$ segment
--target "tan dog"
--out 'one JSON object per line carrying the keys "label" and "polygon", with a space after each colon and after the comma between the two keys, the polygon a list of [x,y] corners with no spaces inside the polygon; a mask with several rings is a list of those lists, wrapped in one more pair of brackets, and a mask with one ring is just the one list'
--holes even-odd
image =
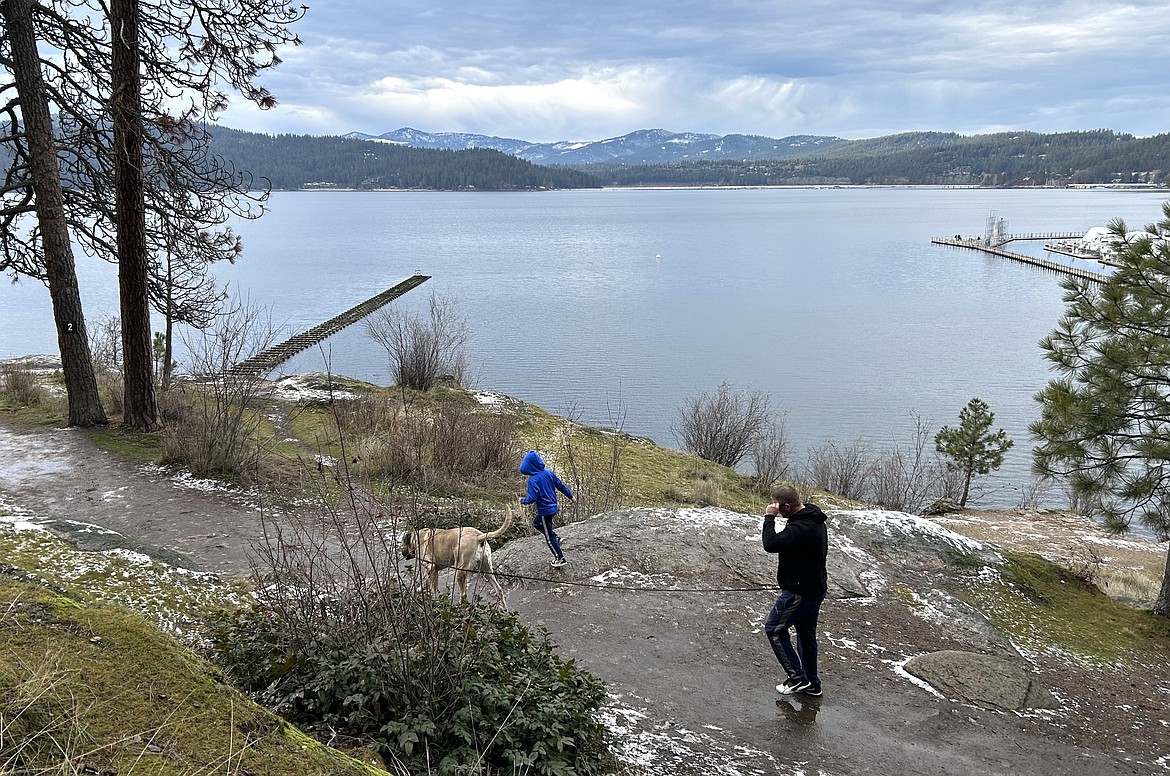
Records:
{"label": "tan dog", "polygon": [[466,589],[468,573],[474,571],[486,573],[499,598],[500,604],[504,609],[508,609],[504,592],[497,580],[492,562],[492,552],[489,541],[503,535],[510,526],[512,519],[512,508],[507,506],[502,526],[492,532],[486,533],[472,527],[462,527],[447,529],[421,529],[404,533],[401,539],[401,554],[406,559],[418,558],[419,562],[427,568],[430,586],[433,592],[438,592],[438,574],[441,569],[455,567],[455,580],[460,592],[460,601],[467,601]]}

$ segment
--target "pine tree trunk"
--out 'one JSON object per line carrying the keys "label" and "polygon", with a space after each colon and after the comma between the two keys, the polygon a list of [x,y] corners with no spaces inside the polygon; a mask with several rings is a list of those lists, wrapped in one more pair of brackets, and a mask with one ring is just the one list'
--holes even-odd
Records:
{"label": "pine tree trunk", "polygon": [[1167,558],[1164,570],[1160,592],[1153,606],[1153,612],[1158,615],[1165,617],[1170,618],[1170,542],[1167,545]]}
{"label": "pine tree trunk", "polygon": [[970,486],[973,476],[973,471],[969,469],[965,472],[964,485],[962,495],[959,503],[961,508],[965,508],[969,497]]}
{"label": "pine tree trunk", "polygon": [[111,27],[114,31],[112,64],[115,195],[124,370],[124,425],[150,432],[158,427],[157,406],[153,378],[153,356],[150,309],[147,282],[149,268],[146,244],[139,37],[139,0],[113,0],[110,6]]}
{"label": "pine tree trunk", "polygon": [[67,395],[69,425],[86,427],[107,424],[107,419],[102,407],[91,356],[65,211],[50,114],[36,43],[31,0],[3,0],[0,6],[11,48],[13,73],[28,145],[30,175],[44,254],[46,276],[51,298]]}

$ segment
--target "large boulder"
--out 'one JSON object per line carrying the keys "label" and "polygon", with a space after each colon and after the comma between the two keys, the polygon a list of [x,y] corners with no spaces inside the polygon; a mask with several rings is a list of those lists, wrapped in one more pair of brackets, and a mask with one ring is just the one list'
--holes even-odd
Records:
{"label": "large boulder", "polygon": [[1021,661],[995,655],[949,650],[926,654],[911,659],[903,667],[908,673],[926,683],[947,697],[984,708],[1007,710],[1056,709],[1060,705],[1054,696],[1031,677]]}
{"label": "large boulder", "polygon": [[[590,583],[617,586],[704,589],[751,589],[775,587],[776,557],[763,551],[761,544],[762,517],[709,507],[705,508],[637,508],[612,511],[557,529],[570,565],[562,569],[548,569],[549,553],[539,535],[512,542],[497,554],[497,567],[505,574],[513,574],[513,584],[524,585],[525,578],[579,580],[588,579]],[[844,598],[870,595],[858,575],[864,566],[841,550],[830,529],[830,550],[828,563],[829,597]]]}

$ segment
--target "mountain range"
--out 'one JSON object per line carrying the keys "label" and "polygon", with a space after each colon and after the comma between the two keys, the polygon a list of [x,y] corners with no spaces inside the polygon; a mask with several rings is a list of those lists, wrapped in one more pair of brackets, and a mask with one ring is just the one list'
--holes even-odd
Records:
{"label": "mountain range", "polygon": [[825,136],[798,135],[781,138],[739,134],[719,135],[684,132],[676,133],[661,129],[643,129],[622,136],[594,141],[563,141],[552,143],[536,143],[517,139],[466,133],[446,132],[430,133],[406,127],[379,135],[352,132],[342,136],[347,139],[359,139],[420,148],[448,150],[491,149],[540,165],[637,164],[664,164],[710,160],[777,159],[823,151],[850,142],[841,138]]}

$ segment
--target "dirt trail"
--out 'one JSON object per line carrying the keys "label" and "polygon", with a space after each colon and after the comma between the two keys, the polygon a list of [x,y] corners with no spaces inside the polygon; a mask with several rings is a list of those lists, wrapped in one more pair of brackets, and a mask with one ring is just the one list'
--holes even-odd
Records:
{"label": "dirt trail", "polygon": [[81,546],[92,547],[98,542],[121,542],[118,538],[85,529],[88,523],[125,535],[128,544],[142,543],[143,550],[189,567],[234,576],[248,571],[250,546],[260,535],[259,501],[191,478],[161,476],[158,469],[125,461],[96,447],[84,430],[17,426],[0,415],[0,506],[44,520],[51,520],[53,529]]}

